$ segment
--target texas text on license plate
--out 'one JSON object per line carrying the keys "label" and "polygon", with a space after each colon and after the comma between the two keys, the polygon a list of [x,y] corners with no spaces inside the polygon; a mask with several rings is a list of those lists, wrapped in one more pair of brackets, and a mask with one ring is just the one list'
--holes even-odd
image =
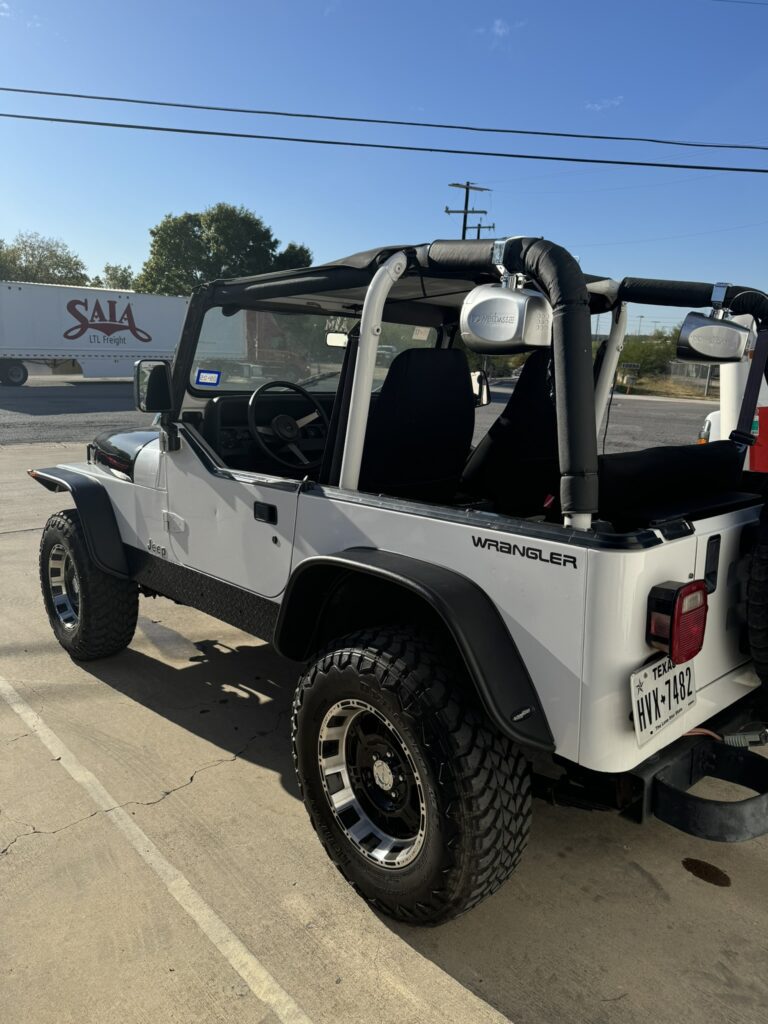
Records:
{"label": "texas text on license plate", "polygon": [[692,663],[676,666],[666,656],[644,667],[631,675],[630,680],[634,726],[638,743],[642,745],[650,740],[661,730],[681,715],[696,702],[696,689]]}

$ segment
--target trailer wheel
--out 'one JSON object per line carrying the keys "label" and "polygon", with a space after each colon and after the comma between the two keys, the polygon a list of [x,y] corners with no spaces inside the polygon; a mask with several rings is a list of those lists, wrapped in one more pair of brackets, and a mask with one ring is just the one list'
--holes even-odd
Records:
{"label": "trailer wheel", "polygon": [[54,633],[62,647],[76,660],[93,660],[115,654],[125,648],[133,638],[138,615],[138,587],[133,581],[125,580],[104,573],[95,566],[89,557],[77,510],[63,510],[50,517],[44,528],[41,541],[39,567],[44,604]]}
{"label": "trailer wheel", "polygon": [[324,848],[344,876],[368,902],[389,916],[416,924],[438,924],[466,911],[496,891],[517,867],[528,837],[531,815],[530,767],[521,750],[494,729],[465,686],[460,667],[450,665],[424,637],[406,628],[386,627],[355,633],[333,643],[307,670],[299,682],[293,708],[293,743],[296,772],[310,818]]}
{"label": "trailer wheel", "polygon": [[28,371],[26,367],[22,362],[16,361],[7,361],[0,364],[0,383],[10,386],[18,387],[23,385],[28,380]]}

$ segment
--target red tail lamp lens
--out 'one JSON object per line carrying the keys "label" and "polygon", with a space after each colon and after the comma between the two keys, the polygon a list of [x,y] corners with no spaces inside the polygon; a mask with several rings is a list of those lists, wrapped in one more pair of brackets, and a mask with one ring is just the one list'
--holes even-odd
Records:
{"label": "red tail lamp lens", "polygon": [[670,581],[653,588],[649,596],[646,638],[649,645],[668,654],[674,665],[688,662],[701,651],[704,640],[708,604],[706,583],[701,579],[684,584]]}

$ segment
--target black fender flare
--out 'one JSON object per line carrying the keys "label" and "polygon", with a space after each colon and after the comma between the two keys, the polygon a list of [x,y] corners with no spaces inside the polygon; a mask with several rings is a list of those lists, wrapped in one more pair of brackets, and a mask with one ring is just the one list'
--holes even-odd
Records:
{"label": "black fender flare", "polygon": [[123,542],[119,531],[110,497],[103,485],[91,477],[62,467],[28,470],[30,476],[50,491],[71,493],[78,511],[89,555],[97,567],[104,572],[117,577],[127,579],[130,575]]}
{"label": "black fender flare", "polygon": [[332,554],[309,557],[298,565],[288,581],[275,628],[273,643],[279,654],[298,661],[307,661],[324,641],[318,634],[318,625],[328,601],[340,582],[352,574],[364,574],[408,591],[426,604],[440,619],[452,637],[487,713],[499,730],[523,746],[550,752],[554,750],[554,739],[534,686],[516,645],[494,603],[476,583],[455,571],[396,553],[370,548],[351,548]]}

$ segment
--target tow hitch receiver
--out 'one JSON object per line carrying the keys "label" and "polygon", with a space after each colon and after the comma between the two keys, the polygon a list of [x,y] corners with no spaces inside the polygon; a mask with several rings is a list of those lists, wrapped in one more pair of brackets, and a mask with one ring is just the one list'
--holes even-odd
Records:
{"label": "tow hitch receiver", "polygon": [[[651,811],[657,818],[689,834],[712,841],[731,842],[749,840],[768,833],[768,759],[741,747],[728,744],[731,737],[725,737],[725,742],[707,738],[685,745],[676,759],[667,762],[653,777],[651,796]],[[703,777],[722,779],[754,791],[756,795],[735,801],[710,799],[691,794],[687,791]]]}

